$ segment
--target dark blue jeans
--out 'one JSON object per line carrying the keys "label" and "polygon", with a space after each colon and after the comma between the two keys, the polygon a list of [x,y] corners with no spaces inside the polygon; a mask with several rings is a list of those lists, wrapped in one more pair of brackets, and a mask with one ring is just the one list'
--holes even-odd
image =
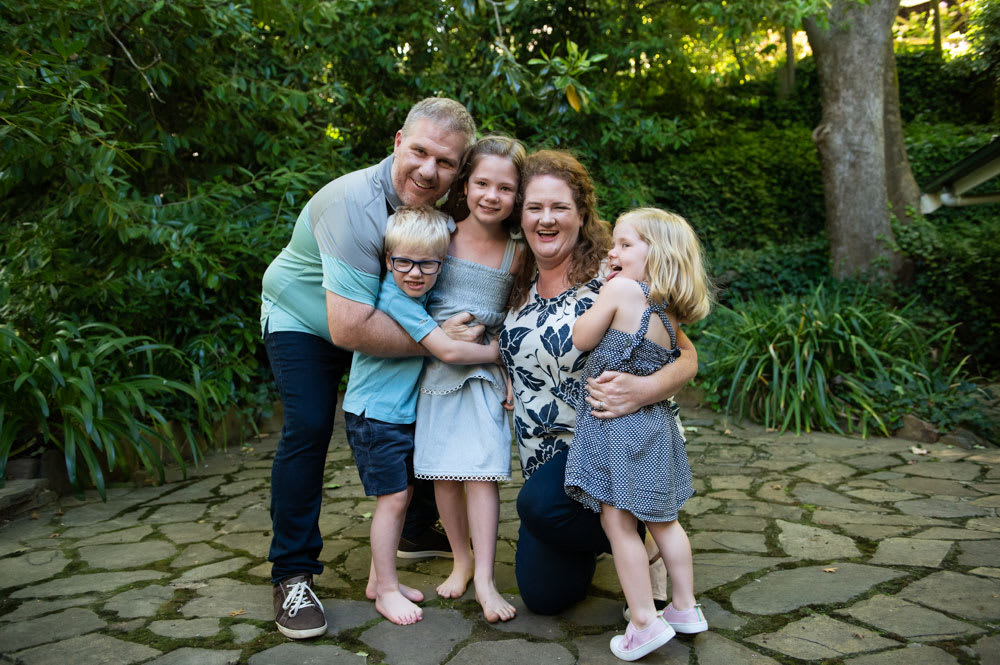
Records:
{"label": "dark blue jeans", "polygon": [[315,335],[289,331],[285,332],[266,332],[264,339],[270,365],[283,403],[284,419],[280,441],[273,460],[271,479],[271,496],[272,540],[268,558],[272,563],[272,584],[296,574],[308,573],[319,575],[324,568],[318,559],[323,544],[318,524],[321,509],[323,476],[327,452],[333,429],[339,385],[351,362],[351,353]]}
{"label": "dark blue jeans", "polygon": [[[318,524],[321,509],[324,465],[333,429],[339,386],[350,365],[352,354],[315,335],[298,332],[265,332],[264,340],[269,362],[283,403],[284,419],[280,441],[273,460],[271,478],[271,496],[272,540],[268,558],[272,563],[272,584],[296,574],[308,573],[318,576],[324,568],[318,559],[323,544]],[[415,491],[404,527],[404,536],[411,539],[438,520],[432,486],[428,484],[415,485]]]}
{"label": "dark blue jeans", "polygon": [[556,614],[584,599],[594,574],[597,554],[610,551],[610,544],[600,524],[600,516],[567,496],[564,490],[566,452],[561,452],[538,468],[525,482],[517,498],[517,509],[521,522],[516,550],[515,571],[519,590],[526,607],[537,614]]}

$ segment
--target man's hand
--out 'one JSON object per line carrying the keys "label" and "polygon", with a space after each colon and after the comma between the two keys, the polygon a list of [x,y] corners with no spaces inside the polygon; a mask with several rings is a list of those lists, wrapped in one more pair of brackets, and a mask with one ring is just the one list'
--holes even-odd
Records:
{"label": "man's hand", "polygon": [[481,342],[486,327],[481,324],[467,325],[474,318],[472,314],[467,312],[462,312],[448,319],[440,326],[445,333],[451,338],[455,340],[471,342]]}

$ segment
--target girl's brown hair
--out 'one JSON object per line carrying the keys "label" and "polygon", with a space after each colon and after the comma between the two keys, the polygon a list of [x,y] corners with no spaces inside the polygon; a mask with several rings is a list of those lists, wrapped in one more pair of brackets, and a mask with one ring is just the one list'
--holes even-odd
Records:
{"label": "girl's brown hair", "polygon": [[511,214],[503,223],[507,231],[515,231],[519,226],[523,187],[521,187],[523,166],[526,158],[526,149],[520,141],[506,136],[498,135],[490,135],[480,139],[464,153],[458,176],[451,185],[447,199],[442,209],[458,221],[466,219],[470,213],[464,188],[480,160],[487,156],[495,156],[509,159],[518,173],[518,185],[514,209]]}

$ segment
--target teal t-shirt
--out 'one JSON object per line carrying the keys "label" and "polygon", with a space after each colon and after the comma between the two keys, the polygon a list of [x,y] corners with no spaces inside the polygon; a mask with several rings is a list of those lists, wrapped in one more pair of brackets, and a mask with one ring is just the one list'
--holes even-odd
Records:
{"label": "teal t-shirt", "polygon": [[[348,384],[343,404],[343,411],[390,423],[407,424],[415,422],[415,415],[418,387],[424,362],[423,356],[385,358],[354,352]],[[427,295],[415,298],[406,295],[395,283],[391,274],[387,274],[382,280],[376,304],[376,308],[388,314],[418,343],[438,325],[424,308]]]}

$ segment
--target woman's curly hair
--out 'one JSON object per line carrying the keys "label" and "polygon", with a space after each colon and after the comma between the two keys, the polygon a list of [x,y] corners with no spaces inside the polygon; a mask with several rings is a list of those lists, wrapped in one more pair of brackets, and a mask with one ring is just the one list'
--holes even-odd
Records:
{"label": "woman's curly hair", "polygon": [[[611,243],[610,225],[600,219],[597,209],[597,201],[593,183],[585,167],[569,152],[557,150],[541,150],[528,155],[522,170],[522,191],[526,191],[533,177],[552,176],[565,182],[571,190],[576,208],[583,218],[583,224],[571,256],[567,277],[572,286],[583,284],[597,276]],[[508,308],[515,309],[523,305],[526,300],[536,273],[537,265],[533,253],[529,251],[521,271],[516,275],[508,304]]]}

